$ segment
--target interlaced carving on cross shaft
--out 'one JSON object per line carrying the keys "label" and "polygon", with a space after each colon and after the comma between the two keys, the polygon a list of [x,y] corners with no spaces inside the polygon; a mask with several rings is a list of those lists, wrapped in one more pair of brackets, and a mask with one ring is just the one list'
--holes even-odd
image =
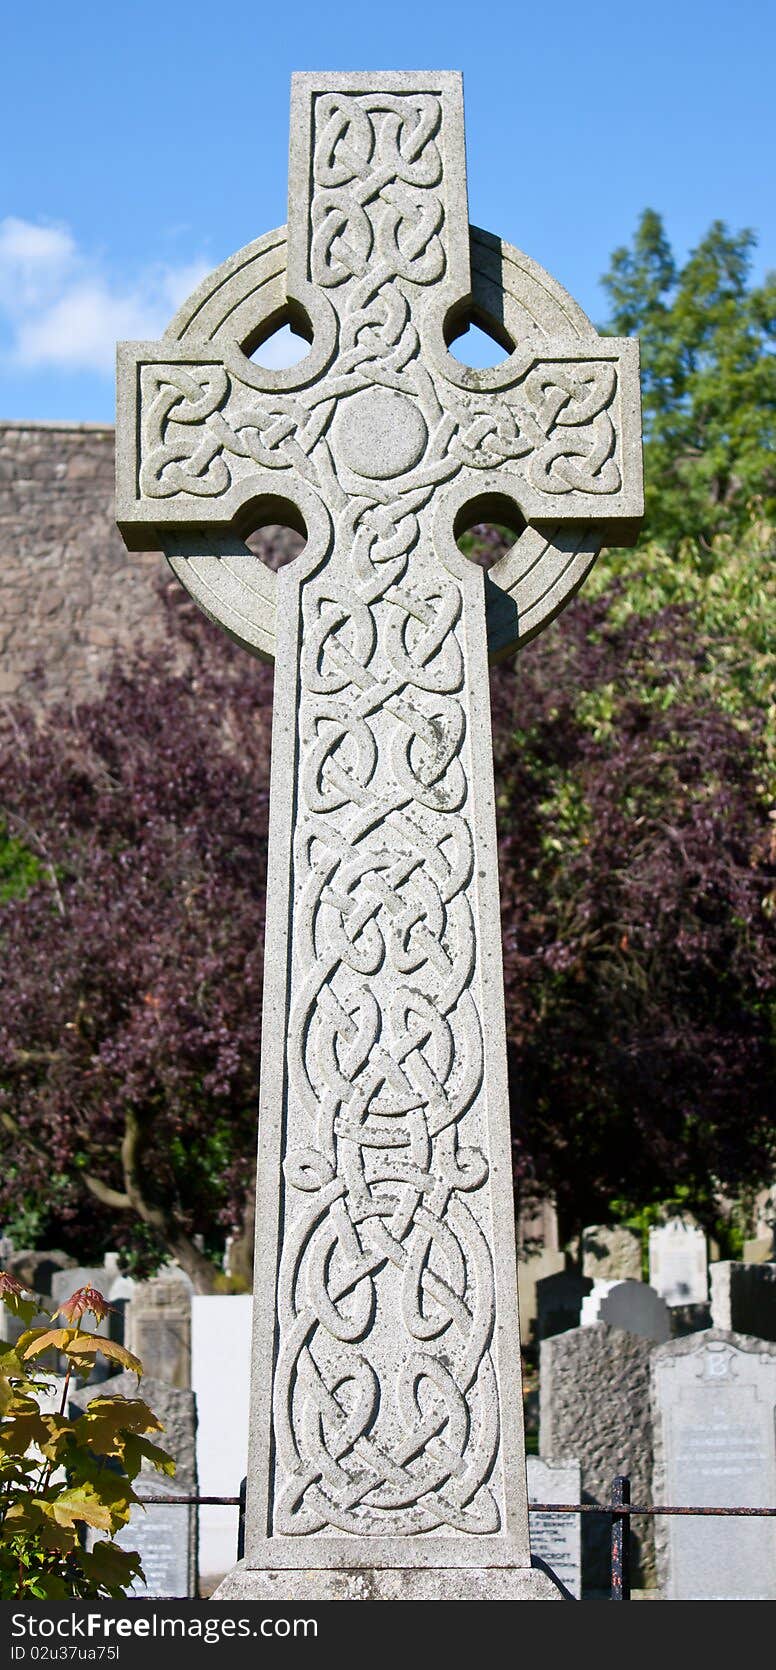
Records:
{"label": "interlaced carving on cross shaft", "polygon": [[[474,983],[476,953],[471,905],[473,841],[461,755],[465,737],[459,587],[409,560],[420,530],[414,516],[391,528],[388,518],[351,509],[351,555],[346,574],[331,567],[305,587],[299,735],[301,808],[295,853],[296,929],[288,1045],[289,1129],[309,1131],[311,1140],[285,1157],[288,1196],[279,1311],[288,1318],[277,1364],[275,1423],[280,1489],[275,1512],[276,1531],[307,1534],[321,1529],[402,1534],[444,1527],[461,1532],[497,1531],[500,1513],[487,1486],[499,1433],[495,1377],[488,1349],[493,1325],[493,1276],[487,1240],[471,1199],[487,1180],[487,1165],[478,1147],[460,1139],[462,1121],[478,1123],[474,1106],[482,1083],[482,1039]],[[396,1361],[396,1310],[404,1329],[406,1348]]]}
{"label": "interlaced carving on cross shaft", "polygon": [[446,256],[441,233],[445,213],[440,192],[442,160],[435,138],[441,126],[441,103],[433,94],[418,94],[414,97],[318,95],[315,116],[314,193],[312,210],[311,277],[313,282],[329,288],[368,274],[375,289],[387,278],[426,284],[437,282],[445,271]]}
{"label": "interlaced carving on cross shaft", "polygon": [[[288,1044],[288,1151],[285,1159],[286,1215],[278,1311],[286,1318],[275,1380],[276,1532],[496,1532],[501,1514],[488,1484],[499,1442],[498,1401],[489,1347],[494,1321],[493,1270],[478,1197],[488,1177],[488,1166],[477,1142],[483,1061],[471,892],[474,844],[464,759],[467,746],[459,585],[434,561],[422,517],[436,481],[450,472],[444,416],[439,410],[426,454],[402,492],[339,494],[333,557],[303,588],[300,664],[299,803],[294,852],[295,923]],[[438,100],[383,100],[377,116],[359,100],[319,99],[315,173],[313,269],[317,281],[351,288],[343,304],[337,394],[358,383],[417,393],[418,338],[396,278],[414,261],[440,263],[442,213],[415,214],[413,192],[430,190],[439,180]],[[354,227],[337,194],[361,181]],[[378,191],[392,211],[385,219],[374,209]],[[402,228],[414,227],[413,255]]]}

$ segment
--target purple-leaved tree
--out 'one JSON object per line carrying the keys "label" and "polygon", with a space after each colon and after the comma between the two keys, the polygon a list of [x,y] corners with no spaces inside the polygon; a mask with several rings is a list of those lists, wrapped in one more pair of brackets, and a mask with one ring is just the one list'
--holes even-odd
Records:
{"label": "purple-leaved tree", "polygon": [[[86,1256],[117,1245],[140,1270],[174,1255],[203,1291],[218,1283],[224,1236],[235,1234],[234,1264],[249,1281],[256,1128],[272,675],[199,619],[176,588],[168,594],[171,652],[115,664],[100,697],[72,712],[17,714],[0,765],[0,934],[3,946],[0,1027],[0,1221]],[[719,1195],[770,1180],[776,1161],[772,1126],[774,1007],[773,833],[756,778],[757,713],[728,717],[709,698],[702,672],[711,648],[690,609],[672,607],[617,623],[609,601],[578,602],[521,660],[518,677],[494,672],[493,694],[516,1174],[557,1193],[564,1229],[683,1192],[710,1224]]]}

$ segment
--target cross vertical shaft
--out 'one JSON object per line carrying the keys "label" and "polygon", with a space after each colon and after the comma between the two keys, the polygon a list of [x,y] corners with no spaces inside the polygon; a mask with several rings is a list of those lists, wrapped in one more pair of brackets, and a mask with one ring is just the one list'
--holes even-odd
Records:
{"label": "cross vertical shaft", "polygon": [[[469,236],[460,83],[454,74],[294,77],[288,239],[283,288],[268,271],[275,246],[264,239],[220,270],[181,313],[163,342],[126,348],[126,428],[119,440],[120,525],[131,544],[154,534],[199,602],[250,648],[276,658],[257,1209],[253,1372],[245,1561],[223,1594],[358,1598],[550,1595],[550,1581],[530,1569],[487,657],[539,629],[579,586],[608,529],[630,536],[639,518],[631,344],[600,340],[563,292],[529,263],[510,282]],[[452,534],[463,516],[494,500],[511,502],[523,533],[489,581],[459,554]],[[496,294],[512,352],[494,372],[472,373],[453,360],[445,345],[464,312]],[[276,577],[259,574],[241,535],[277,515],[305,525],[306,551]],[[252,342],[283,315],[300,320],[314,339],[308,359],[288,373],[264,373],[247,358]],[[536,331],[521,343],[517,327],[533,306]]]}

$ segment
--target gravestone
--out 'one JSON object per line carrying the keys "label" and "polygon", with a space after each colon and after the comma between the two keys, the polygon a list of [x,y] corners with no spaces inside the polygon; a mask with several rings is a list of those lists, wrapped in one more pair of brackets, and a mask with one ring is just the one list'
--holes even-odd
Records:
{"label": "gravestone", "polygon": [[729,1261],[711,1263],[711,1321],[714,1328],[750,1335],[763,1340],[776,1341],[776,1262],[753,1264]]}
{"label": "gravestone", "polygon": [[592,1225],[582,1230],[582,1269],[584,1275],[593,1281],[611,1281],[640,1280],[642,1266],[641,1243],[639,1236],[624,1226]]}
{"label": "gravestone", "polygon": [[[538,1335],[538,1301],[537,1292],[538,1284],[549,1277],[565,1274],[566,1256],[561,1252],[546,1249],[518,1259],[518,1291],[521,1343],[530,1344]],[[573,1322],[578,1321],[578,1313]]]}
{"label": "gravestone", "polygon": [[44,1298],[50,1298],[52,1289],[52,1277],[56,1273],[75,1268],[75,1261],[70,1256],[58,1249],[21,1249],[16,1251],[11,1250],[4,1265],[9,1274],[13,1275],[27,1290]]}
{"label": "gravestone", "polygon": [[191,1287],[187,1281],[161,1275],[142,1283],[137,1283],[125,1306],[126,1347],[139,1358],[147,1375],[181,1389],[191,1386]]}
{"label": "gravestone", "polygon": [[112,1377],[109,1387],[84,1386],[69,1398],[70,1418],[83,1411],[97,1394],[143,1400],[162,1423],[163,1431],[148,1436],[176,1460],[176,1472],[173,1478],[158,1473],[145,1461],[134,1486],[137,1496],[152,1503],[149,1507],[133,1506],[128,1523],[114,1537],[119,1546],[139,1552],[146,1581],[137,1580],[127,1592],[142,1598],[197,1598],[198,1516],[196,1504],[159,1502],[159,1497],[197,1495],[198,1489],[196,1458],[196,1401],[193,1393],[144,1376],[139,1385],[135,1374],[126,1372]]}
{"label": "gravestone", "polygon": [[650,1285],[640,1281],[624,1281],[620,1282],[596,1281],[591,1293],[583,1300],[580,1319],[582,1327],[604,1323],[661,1343],[669,1339],[671,1332],[669,1311],[665,1302]]}
{"label": "gravestone", "polygon": [[[468,227],[461,77],[449,73],[301,74],[293,78],[288,226],[246,247],[201,285],[159,342],[121,345],[117,434],[117,520],[132,549],[160,548],[201,607],[243,645],[275,661],[251,1416],[245,1562],[218,1594],[238,1598],[536,1598],[557,1593],[530,1564],[520,1391],[519,1338],[487,661],[539,633],[577,590],[604,542],[631,542],[642,516],[637,344],[598,335],[564,290],[514,248]],[[515,544],[487,575],[458,551],[458,535],[494,515],[515,530]],[[281,521],[306,533],[305,551],[275,574],[244,543],[261,523]],[[249,357],[283,320],[311,338],[311,352],[294,368],[270,372]],[[505,361],[484,372],[462,366],[447,346],[474,319],[505,347]]]}
{"label": "gravestone", "polygon": [[[575,1599],[581,1599],[581,1515],[531,1512],[530,1517],[530,1537],[532,1558],[541,1560],[561,1582]],[[570,1459],[557,1461],[528,1455],[527,1460],[528,1499],[530,1503],[562,1504],[571,1505],[581,1502],[581,1481],[579,1461]]]}
{"label": "gravestone", "polygon": [[[650,1506],[653,1458],[649,1396],[649,1361],[654,1345],[643,1337],[598,1323],[594,1326],[570,1330],[542,1342],[540,1349],[540,1455],[546,1459],[573,1453],[581,1465],[582,1501],[610,1501],[612,1478],[621,1473],[631,1478],[631,1500],[639,1505]],[[581,1525],[583,1590],[598,1593],[608,1591],[610,1580],[610,1526],[605,1515],[584,1514]],[[650,1520],[634,1519],[631,1529],[635,1585],[648,1588],[654,1584],[654,1540]]]}
{"label": "gravestone", "polygon": [[773,1262],[776,1257],[776,1186],[759,1191],[755,1199],[755,1209],[752,1236],[744,1242],[743,1261],[749,1263]]}
{"label": "gravestone", "polygon": [[675,1217],[663,1225],[651,1229],[649,1235],[649,1260],[650,1284],[665,1300],[669,1306],[707,1303],[709,1298],[707,1269],[708,1257],[706,1237],[701,1228],[680,1217]]}
{"label": "gravestone", "polygon": [[[29,1322],[15,1315],[3,1304],[0,1307],[0,1343],[11,1345],[15,1345],[19,1339],[29,1328],[50,1327],[52,1322],[49,1313],[44,1310],[37,1312]],[[37,1361],[39,1368],[52,1375],[57,1373],[61,1362],[60,1353],[53,1351],[46,1351]],[[30,1292],[29,1297],[38,1299],[38,1295]]]}
{"label": "gravestone", "polygon": [[[772,1507],[776,1504],[776,1351],[762,1341],[716,1329],[660,1347],[653,1356],[651,1374],[655,1448],[654,1501],[674,1506],[727,1506]],[[776,1599],[776,1522],[772,1519],[665,1517],[655,1521],[660,1589],[666,1599]]]}
{"label": "gravestone", "polygon": [[[250,1295],[194,1295],[191,1304],[192,1350],[192,1386],[196,1395],[198,1416],[197,1453],[200,1484],[202,1495],[237,1495],[247,1470],[248,1446],[252,1301]],[[238,1536],[238,1508],[224,1505],[205,1505],[200,1511],[200,1570],[205,1590],[212,1588],[214,1580],[222,1578],[234,1563]]]}
{"label": "gravestone", "polygon": [[538,1279],[536,1283],[536,1301],[537,1313],[536,1332],[539,1340],[546,1339],[580,1325],[581,1309],[585,1300],[592,1290],[593,1283],[573,1270],[565,1270]]}
{"label": "gravestone", "polygon": [[[51,1275],[51,1299],[53,1307],[57,1307],[68,1301],[74,1292],[85,1287],[92,1287],[106,1299],[107,1275],[104,1266],[73,1266],[65,1269],[53,1271]],[[86,1313],[83,1323],[89,1331],[107,1338],[110,1334],[110,1318],[108,1314],[98,1322],[91,1313]]]}

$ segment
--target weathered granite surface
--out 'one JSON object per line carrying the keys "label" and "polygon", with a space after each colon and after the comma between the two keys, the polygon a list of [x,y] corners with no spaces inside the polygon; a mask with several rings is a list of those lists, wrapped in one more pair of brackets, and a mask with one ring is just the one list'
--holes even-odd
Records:
{"label": "weathered granite surface", "polygon": [[[550,1458],[572,1453],[581,1462],[582,1500],[611,1501],[611,1482],[618,1473],[630,1476],[632,1502],[649,1506],[651,1501],[653,1455],[649,1391],[649,1360],[655,1345],[645,1338],[603,1324],[571,1330],[544,1341],[540,1348],[540,1454]],[[606,1517],[586,1514],[582,1526],[582,1559],[583,1591],[606,1591],[610,1580],[610,1529]],[[635,1558],[634,1585],[649,1588],[655,1580],[654,1543],[650,1521],[633,1521],[632,1542]]]}
{"label": "weathered granite surface", "polygon": [[412,1566],[407,1568],[298,1569],[286,1572],[276,1569],[261,1571],[242,1560],[210,1597],[211,1601],[252,1600],[310,1602],[334,1600],[357,1601],[433,1600],[476,1601],[560,1600],[564,1597],[562,1591],[545,1572],[537,1568],[505,1569],[464,1566],[452,1568]]}
{"label": "weathered granite surface", "polygon": [[620,1281],[641,1279],[641,1242],[639,1236],[625,1226],[593,1225],[582,1230],[582,1268],[584,1276],[594,1281]]}
{"label": "weathered granite surface", "polygon": [[[480,1591],[486,1596],[548,1592],[530,1566],[518,1342],[519,1336],[487,662],[541,631],[580,586],[604,540],[632,541],[642,514],[637,344],[599,336],[560,286],[514,248],[468,227],[461,77],[447,72],[297,75],[292,84],[288,231],[271,232],[224,263],[180,310],[161,342],[120,345],[117,453],[117,521],[130,548],[159,546],[202,609],[252,652],[276,660],[259,1157],[251,1435],[242,1594],[265,1596],[270,1582],[327,1592],[354,1580],[371,1597]],[[517,538],[487,577],[459,553],[456,536],[496,507]],[[268,520],[305,530],[305,553],[276,576],[246,548],[245,536]],[[479,314],[506,348],[501,366],[473,372],[447,351],[458,330]],[[270,372],[249,355],[284,318],[309,335],[311,351],[295,368]]]}

